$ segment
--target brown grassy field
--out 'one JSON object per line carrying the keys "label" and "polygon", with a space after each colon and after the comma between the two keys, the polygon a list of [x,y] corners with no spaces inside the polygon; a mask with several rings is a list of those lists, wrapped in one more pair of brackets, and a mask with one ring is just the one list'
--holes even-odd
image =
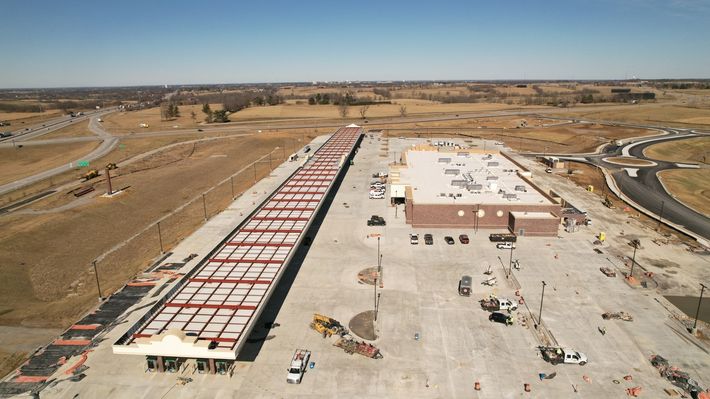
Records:
{"label": "brown grassy field", "polygon": [[24,146],[21,148],[0,148],[0,184],[5,184],[66,163],[76,160],[83,155],[87,154],[99,145],[98,141],[82,143],[63,144],[43,146]]}
{"label": "brown grassy field", "polygon": [[32,112],[0,112],[0,121],[10,121],[13,126],[17,123],[33,123],[57,117],[61,115],[62,112],[55,110],[38,113]]}
{"label": "brown grassy field", "polygon": [[710,170],[706,168],[704,169],[695,169],[669,170],[661,172],[659,176],[665,187],[675,196],[681,201],[690,207],[703,214],[710,215]]}
{"label": "brown grassy field", "polygon": [[484,138],[503,142],[514,150],[528,152],[567,153],[580,153],[593,151],[600,145],[612,140],[656,134],[655,131],[642,129],[615,127],[593,124],[574,124],[539,128],[495,130],[481,129],[465,129],[455,125],[449,130],[445,129],[429,130],[425,127],[419,127],[417,132],[411,132],[396,130],[389,130],[390,126],[386,127],[386,134],[393,137],[404,136],[426,137],[447,136],[455,135]]}
{"label": "brown grassy field", "polygon": [[[137,111],[123,112],[119,112],[108,115],[103,118],[103,125],[105,129],[113,133],[128,133],[133,132],[137,133],[151,131],[158,131],[174,129],[174,125],[180,128],[198,128],[204,121],[205,115],[202,111],[202,104],[198,105],[185,105],[179,107],[180,115],[177,119],[162,121],[160,115],[160,108],[158,107]],[[218,110],[222,109],[221,104],[210,104],[211,110]],[[146,123],[150,126],[144,129],[139,126],[142,123]],[[191,112],[195,113],[194,121],[191,116]]]}
{"label": "brown grassy field", "polygon": [[35,140],[42,140],[58,138],[81,137],[94,136],[94,134],[89,130],[88,125],[89,123],[88,120],[86,121],[77,122],[65,127],[43,135],[30,139],[30,141]]}
{"label": "brown grassy field", "polygon": [[666,125],[685,127],[702,127],[707,128],[710,124],[710,108],[698,108],[675,105],[661,104],[643,104],[632,106],[620,106],[615,109],[594,110],[593,108],[574,108],[559,114],[559,116],[570,117],[575,116],[583,118],[644,124]]}
{"label": "brown grassy field", "polygon": [[656,144],[648,147],[644,151],[644,155],[650,158],[660,160],[672,162],[691,162],[708,164],[708,156],[710,152],[710,137],[705,136],[683,140],[679,140]]}

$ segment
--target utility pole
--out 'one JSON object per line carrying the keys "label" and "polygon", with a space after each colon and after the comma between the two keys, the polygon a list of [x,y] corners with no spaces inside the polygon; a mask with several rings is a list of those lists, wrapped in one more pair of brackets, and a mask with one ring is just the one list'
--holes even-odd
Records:
{"label": "utility pole", "polygon": [[99,296],[99,301],[101,301],[104,299],[103,298],[100,286],[98,273],[97,268],[97,262],[98,261],[94,260],[92,262],[95,273],[96,282],[97,284],[97,288]]}
{"label": "utility pole", "polygon": [[696,331],[697,323],[698,318],[703,296],[704,290],[706,288],[708,288],[702,283],[700,283],[701,287],[701,291],[695,316],[694,325],[693,323],[692,332]]}

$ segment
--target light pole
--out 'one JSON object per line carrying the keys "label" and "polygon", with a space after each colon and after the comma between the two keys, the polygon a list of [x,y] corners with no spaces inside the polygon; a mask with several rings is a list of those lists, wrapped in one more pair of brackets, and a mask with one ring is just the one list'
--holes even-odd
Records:
{"label": "light pole", "polygon": [[630,272],[629,277],[633,277],[633,271],[635,263],[635,259],[636,251],[637,250],[639,245],[640,245],[640,241],[637,239],[635,239],[631,241],[631,245],[635,248],[634,249],[632,260],[632,263]]}
{"label": "light pole", "polygon": [[541,324],[541,316],[543,305],[544,298],[544,294],[546,283],[545,281],[542,281],[542,290],[540,307],[537,326],[538,325]]}
{"label": "light pole", "polygon": [[97,268],[97,262],[98,261],[94,260],[92,262],[95,273],[96,282],[97,284],[97,288],[99,296],[99,300],[101,301],[104,299],[103,298],[100,286],[98,273]]}
{"label": "light pole", "polygon": [[160,251],[161,255],[165,253],[164,250],[163,246],[162,235],[161,231],[160,222],[157,222],[157,226],[159,237]]}
{"label": "light pole", "polygon": [[661,208],[660,212],[659,217],[658,223],[657,230],[660,230],[660,224],[661,226],[663,216],[664,208],[665,201],[662,201]]}
{"label": "light pole", "polygon": [[509,269],[508,278],[511,274],[512,276],[512,261],[513,255],[514,245],[511,245],[510,256],[509,265]]}
{"label": "light pole", "polygon": [[377,256],[378,274],[380,270],[381,259],[380,250],[380,238],[378,235],[377,244]]}
{"label": "light pole", "polygon": [[203,204],[204,220],[207,221],[207,217],[206,202],[205,195],[203,192],[202,196]]}
{"label": "light pole", "polygon": [[695,331],[697,324],[697,322],[701,305],[704,289],[707,288],[703,283],[700,283],[701,287],[701,291],[699,299],[694,322],[692,330]]}

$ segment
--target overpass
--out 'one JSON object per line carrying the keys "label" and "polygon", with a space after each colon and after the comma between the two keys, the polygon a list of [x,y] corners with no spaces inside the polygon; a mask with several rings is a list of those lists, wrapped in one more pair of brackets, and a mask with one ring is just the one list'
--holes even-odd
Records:
{"label": "overpass", "polygon": [[181,364],[190,359],[196,359],[199,371],[224,373],[232,365],[318,212],[359,144],[363,131],[359,126],[351,125],[337,131],[219,245],[189,272],[113,345],[113,353],[146,356],[148,368],[158,371],[171,371],[179,369]]}

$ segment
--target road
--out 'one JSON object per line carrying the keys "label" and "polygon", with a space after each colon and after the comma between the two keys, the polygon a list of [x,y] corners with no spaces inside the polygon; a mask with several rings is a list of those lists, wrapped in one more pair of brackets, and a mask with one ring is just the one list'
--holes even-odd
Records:
{"label": "road", "polygon": [[[112,135],[108,132],[104,130],[98,121],[99,116],[107,112],[105,112],[96,114],[90,117],[89,128],[98,138],[102,140],[100,145],[88,154],[68,164],[65,164],[15,181],[4,185],[0,186],[0,194],[6,193],[73,169],[78,161],[92,161],[102,157],[111,152],[118,142],[119,138]],[[59,127],[54,128],[54,130],[58,129]]]}
{"label": "road", "polygon": [[[662,128],[665,134],[627,143],[620,147],[612,146],[605,146],[596,154],[547,154],[561,159],[585,162],[599,167],[607,171],[613,179],[619,190],[634,203],[664,222],[669,222],[689,231],[698,238],[710,239],[710,218],[688,207],[667,192],[658,177],[658,172],[688,168],[675,163],[662,161],[646,157],[643,152],[645,148],[658,143],[663,142],[687,139],[707,134],[693,130]],[[630,156],[645,160],[652,161],[656,165],[644,167],[623,166],[605,161],[604,159],[613,156]],[[624,126],[640,128],[649,128],[649,126],[624,124]],[[525,154],[531,156],[539,156],[543,154]]]}

